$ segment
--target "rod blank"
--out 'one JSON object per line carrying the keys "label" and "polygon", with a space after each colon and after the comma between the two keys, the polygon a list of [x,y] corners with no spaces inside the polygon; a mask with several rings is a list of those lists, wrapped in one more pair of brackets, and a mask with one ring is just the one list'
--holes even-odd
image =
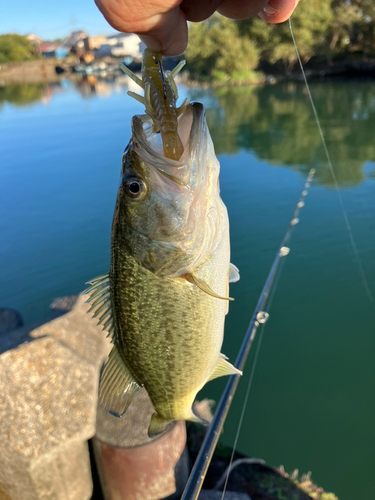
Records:
{"label": "rod blank", "polygon": [[[205,437],[182,496],[180,500],[196,500],[199,494],[221,432],[235,393],[240,379],[240,375],[231,375],[224,390],[213,419]],[[284,236],[278,250],[260,296],[235,362],[235,367],[242,371],[256,335],[259,324],[264,323],[268,318],[268,314],[263,311],[271,290],[278,267],[282,258],[289,254],[289,248],[286,246],[290,238],[293,227],[299,222],[298,215],[300,210],[304,205],[303,199],[307,194],[307,190],[315,173],[315,169],[311,169],[297,203]]]}

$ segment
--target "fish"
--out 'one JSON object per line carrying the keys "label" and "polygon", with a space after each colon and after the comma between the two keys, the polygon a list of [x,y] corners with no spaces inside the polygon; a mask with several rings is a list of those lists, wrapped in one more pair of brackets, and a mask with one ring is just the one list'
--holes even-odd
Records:
{"label": "fish", "polygon": [[[239,271],[230,261],[229,223],[227,210],[220,196],[219,181],[219,166],[207,125],[204,108],[201,103],[184,103],[180,111],[175,111],[176,123],[171,133],[181,142],[182,152],[178,159],[168,157],[162,131],[163,113],[156,113],[153,106],[158,106],[157,100],[149,100],[146,107],[152,107],[152,113],[132,116],[132,137],[123,154],[120,186],[118,191],[111,236],[111,261],[109,273],[91,280],[85,293],[89,295],[90,309],[111,338],[113,346],[102,372],[99,387],[99,400],[101,405],[116,416],[122,416],[143,386],[146,390],[155,409],[148,430],[149,437],[162,433],[176,420],[186,420],[207,423],[194,409],[193,405],[197,394],[207,382],[220,376],[241,374],[221,351],[223,340],[225,318],[229,304],[229,283],[239,280]],[[167,92],[165,101],[176,109],[176,93],[170,84],[174,97],[173,101]],[[152,78],[162,79],[160,73]]]}

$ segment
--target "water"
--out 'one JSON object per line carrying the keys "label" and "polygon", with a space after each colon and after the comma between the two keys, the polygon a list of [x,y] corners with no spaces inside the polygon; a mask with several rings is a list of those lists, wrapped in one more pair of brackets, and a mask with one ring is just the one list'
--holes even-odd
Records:
{"label": "water", "polygon": [[[335,492],[341,500],[373,500],[375,493],[373,470],[375,463],[375,364],[374,307],[366,295],[306,92],[303,86],[292,83],[272,86],[213,90],[181,89],[181,96],[202,101],[207,109],[207,117],[221,165],[221,191],[231,219],[232,261],[240,268],[241,281],[231,286],[232,303],[227,321],[223,352],[234,360],[261,290],[309,170],[313,166],[317,171],[296,227],[267,323],[238,449],[278,467],[282,463],[287,471],[313,472],[313,479],[327,490]],[[118,185],[122,151],[129,140],[131,115],[142,112],[141,105],[126,96],[126,88],[117,84],[96,83],[82,85],[66,82],[56,86],[35,85],[0,88],[0,305],[18,309],[28,324],[46,317],[53,298],[79,292],[88,279],[108,271],[111,222]],[[375,292],[375,84],[363,82],[319,83],[311,87],[363,267],[373,295]],[[223,442],[232,445],[251,366],[250,358],[224,429]],[[211,381],[201,395],[218,400],[226,380]]]}

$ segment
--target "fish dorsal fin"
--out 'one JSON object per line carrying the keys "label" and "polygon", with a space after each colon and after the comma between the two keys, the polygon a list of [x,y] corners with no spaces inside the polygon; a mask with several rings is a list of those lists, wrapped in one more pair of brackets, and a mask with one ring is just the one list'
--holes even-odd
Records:
{"label": "fish dorsal fin", "polygon": [[102,373],[99,388],[99,401],[102,406],[116,416],[122,416],[129,406],[134,398],[138,393],[141,387],[127,369],[115,345],[111,351]]}
{"label": "fish dorsal fin", "polygon": [[230,297],[223,297],[214,292],[208,284],[203,280],[199,278],[191,273],[188,273],[183,276],[191,283],[194,284],[199,287],[202,291],[216,298],[224,300],[233,301],[234,299]]}
{"label": "fish dorsal fin", "polygon": [[103,330],[108,331],[108,336],[111,336],[111,340],[113,343],[114,324],[113,322],[112,307],[110,295],[110,282],[109,275],[105,274],[94,279],[86,283],[92,285],[82,293],[90,296],[86,302],[87,303],[92,303],[88,312],[94,312],[94,318],[100,315],[98,323],[103,325]]}
{"label": "fish dorsal fin", "polygon": [[209,381],[222,376],[231,375],[242,375],[242,371],[241,371],[236,368],[230,363],[227,360],[226,356],[222,354],[220,354],[218,361],[210,375],[207,381]]}
{"label": "fish dorsal fin", "polygon": [[230,263],[229,270],[229,283],[233,283],[239,281],[240,279],[239,269],[234,265],[235,264]]}

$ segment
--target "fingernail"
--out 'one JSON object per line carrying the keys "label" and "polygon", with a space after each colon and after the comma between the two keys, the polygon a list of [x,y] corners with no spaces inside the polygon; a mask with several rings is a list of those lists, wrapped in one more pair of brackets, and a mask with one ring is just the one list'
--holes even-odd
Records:
{"label": "fingernail", "polygon": [[271,16],[275,14],[275,13],[279,10],[274,8],[269,5],[267,5],[263,10],[266,15]]}

